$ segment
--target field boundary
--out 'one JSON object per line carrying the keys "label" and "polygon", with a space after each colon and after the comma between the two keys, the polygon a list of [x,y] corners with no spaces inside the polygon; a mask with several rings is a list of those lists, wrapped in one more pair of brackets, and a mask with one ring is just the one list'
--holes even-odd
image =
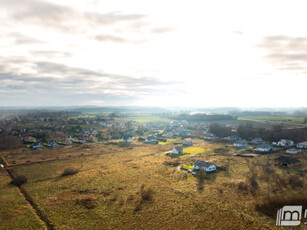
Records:
{"label": "field boundary", "polygon": [[[44,224],[46,228],[46,229],[50,230],[54,230],[55,229],[53,224],[49,221],[47,217],[38,207],[35,203],[32,198],[22,186],[18,186],[20,187],[17,187],[19,191],[24,198],[26,202],[30,205],[36,214],[37,216]],[[11,170],[7,168],[5,168],[5,169],[7,173],[10,177],[12,179],[16,178],[15,177]]]}

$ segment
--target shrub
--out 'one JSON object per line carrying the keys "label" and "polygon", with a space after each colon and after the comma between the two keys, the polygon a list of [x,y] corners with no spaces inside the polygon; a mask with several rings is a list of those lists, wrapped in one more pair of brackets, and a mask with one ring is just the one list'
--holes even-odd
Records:
{"label": "shrub", "polygon": [[238,192],[242,193],[247,194],[248,190],[248,185],[242,181],[242,183],[241,181],[238,185]]}
{"label": "shrub", "polygon": [[153,190],[149,188],[145,189],[144,187],[146,186],[142,185],[141,190],[141,198],[140,202],[142,203],[148,201],[152,201],[153,199]]}
{"label": "shrub", "polygon": [[72,168],[66,168],[62,174],[61,176],[67,176],[76,174],[80,171],[78,169]]}
{"label": "shrub", "polygon": [[138,203],[136,205],[134,211],[140,211],[142,208],[142,204],[146,202],[152,202],[153,200],[153,193],[154,193],[152,189],[149,188],[145,189],[145,185],[144,184],[141,186],[140,193],[140,199]]}
{"label": "shrub", "polygon": [[25,176],[21,175],[19,176],[18,176],[11,181],[10,183],[15,186],[18,186],[19,187],[27,182],[27,178]]}
{"label": "shrub", "polygon": [[93,208],[97,207],[97,203],[96,200],[95,200],[91,198],[84,198],[86,199],[81,199],[76,201],[76,205],[77,204],[88,209],[95,209]]}
{"label": "shrub", "polygon": [[164,165],[169,166],[176,167],[181,164],[177,161],[166,161],[165,160]]}
{"label": "shrub", "polygon": [[303,180],[297,176],[290,176],[288,179],[288,184],[294,188],[301,187],[303,187]]}

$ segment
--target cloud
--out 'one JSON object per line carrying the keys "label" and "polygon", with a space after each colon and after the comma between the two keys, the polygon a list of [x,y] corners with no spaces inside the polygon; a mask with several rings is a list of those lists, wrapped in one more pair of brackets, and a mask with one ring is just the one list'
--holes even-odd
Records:
{"label": "cloud", "polygon": [[89,12],[81,12],[67,6],[55,4],[47,1],[39,0],[21,0],[15,1],[7,0],[3,0],[2,2],[8,10],[9,14],[14,20],[19,21],[23,23],[37,25],[45,27],[50,27],[66,31],[79,30],[83,22],[88,26],[93,23],[96,26],[103,26],[115,24],[121,22],[132,22],[142,20],[147,16],[140,14],[125,14],[118,12],[103,13]]}
{"label": "cloud", "polygon": [[238,31],[233,31],[234,34],[239,35],[243,35],[245,33],[241,31],[236,30]]}
{"label": "cloud", "polygon": [[51,50],[33,50],[29,52],[34,56],[36,56],[50,58],[67,57],[73,56],[72,55],[72,54],[68,52],[63,52]]}
{"label": "cloud", "polygon": [[152,33],[157,33],[159,34],[171,32],[175,29],[171,27],[156,27],[152,29],[151,30]]}
{"label": "cloud", "polygon": [[125,43],[138,44],[143,43],[146,41],[144,40],[140,41],[128,39],[124,38],[125,37],[116,36],[108,34],[98,34],[100,35],[96,35],[95,38],[97,41],[104,42],[110,42],[121,43]]}
{"label": "cloud", "polygon": [[11,17],[17,21],[22,21],[23,23],[40,25],[48,27],[52,27],[64,29],[69,29],[65,22],[69,22],[73,18],[79,17],[78,13],[71,8],[64,6],[51,3],[51,2],[35,0],[20,0],[16,1],[4,0],[2,2],[6,7],[9,11]]}
{"label": "cloud", "polygon": [[281,36],[268,36],[263,39],[261,43],[256,46],[260,48],[267,50],[267,54],[265,58],[275,65],[278,69],[283,70],[287,70],[303,72],[303,73],[307,72],[307,37],[295,37],[285,36],[279,35]]}
{"label": "cloud", "polygon": [[123,14],[119,12],[115,12],[103,14],[91,12],[85,12],[83,16],[84,16],[84,18],[90,22],[93,22],[98,24],[99,25],[108,25],[117,23],[121,22],[138,21],[143,19],[147,16],[146,15],[140,14]]}
{"label": "cloud", "polygon": [[18,33],[11,33],[7,36],[12,37],[15,39],[15,44],[18,45],[24,45],[35,44],[39,44],[46,43],[42,41],[35,38]]}
{"label": "cloud", "polygon": [[[99,71],[92,70],[84,68],[73,67],[63,64],[48,62],[35,62],[23,57],[0,57],[0,78],[1,82],[0,93],[1,98],[5,101],[6,95],[14,94],[23,95],[21,99],[35,97],[46,97],[53,98],[54,102],[61,104],[61,100],[67,100],[67,98],[74,98],[74,101],[82,103],[86,101],[104,101],[108,103],[114,102],[119,103],[128,102],[128,98],[135,100],[150,95],[160,95],[169,93],[169,84],[177,84],[176,82],[162,81],[153,77],[146,76],[139,78],[111,73],[106,73]],[[23,70],[22,66],[30,66],[32,71],[28,72]],[[16,66],[12,64],[12,60],[18,60],[20,64]]]}

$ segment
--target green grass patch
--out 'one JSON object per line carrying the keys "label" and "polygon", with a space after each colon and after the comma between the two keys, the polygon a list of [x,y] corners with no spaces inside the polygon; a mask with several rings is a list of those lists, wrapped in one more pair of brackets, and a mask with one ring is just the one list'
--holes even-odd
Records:
{"label": "green grass patch", "polygon": [[186,147],[188,148],[184,148],[183,151],[185,154],[199,154],[204,153],[206,149],[201,147]]}
{"label": "green grass patch", "polygon": [[167,139],[167,141],[165,142],[159,141],[158,143],[161,145],[176,144],[182,144],[182,140],[179,138],[173,138],[171,139]]}
{"label": "green grass patch", "polygon": [[258,120],[263,121],[267,120],[272,121],[286,122],[290,122],[294,123],[303,124],[304,122],[304,118],[302,117],[287,117],[263,116],[242,116],[244,117],[239,117],[239,119],[243,119]]}
{"label": "green grass patch", "polygon": [[140,123],[151,122],[170,122],[174,120],[166,118],[155,116],[137,116],[135,117],[130,117],[126,118],[126,120],[133,121],[142,122]]}
{"label": "green grass patch", "polygon": [[184,166],[181,167],[188,170],[191,169],[191,170],[195,167],[192,165],[186,165]]}

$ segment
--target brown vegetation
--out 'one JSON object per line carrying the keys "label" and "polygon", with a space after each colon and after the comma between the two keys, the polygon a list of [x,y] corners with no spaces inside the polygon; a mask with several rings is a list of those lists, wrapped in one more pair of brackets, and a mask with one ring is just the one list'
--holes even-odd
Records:
{"label": "brown vegetation", "polygon": [[306,207],[307,205],[307,194],[305,191],[305,194],[295,194],[287,195],[281,194],[283,195],[268,196],[264,197],[255,207],[256,210],[265,214],[272,217],[276,215],[277,210],[281,208],[286,205],[302,205]]}
{"label": "brown vegetation", "polygon": [[78,169],[72,168],[66,168],[62,174],[61,176],[67,176],[76,174],[80,171]]}

